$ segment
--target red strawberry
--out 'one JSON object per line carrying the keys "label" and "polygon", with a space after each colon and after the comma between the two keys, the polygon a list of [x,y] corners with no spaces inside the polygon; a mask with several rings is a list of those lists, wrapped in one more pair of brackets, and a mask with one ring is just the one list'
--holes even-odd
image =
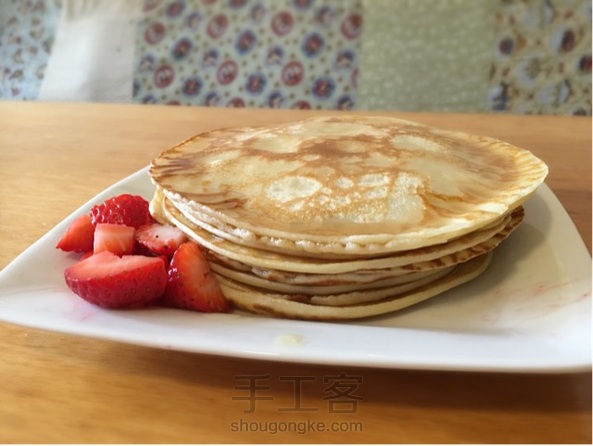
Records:
{"label": "red strawberry", "polygon": [[79,259],[79,260],[83,260],[93,255],[94,255],[93,251],[87,251],[89,252],[85,252]]}
{"label": "red strawberry", "polygon": [[169,225],[164,225],[157,223],[151,223],[140,227],[136,230],[135,237],[137,242],[154,254],[158,255],[171,256],[181,244],[187,241],[186,235],[179,228]]}
{"label": "red strawberry", "polygon": [[135,229],[129,226],[117,224],[103,223],[98,223],[95,228],[93,250],[95,254],[104,251],[108,251],[119,256],[132,253],[134,249],[134,237]]}
{"label": "red strawberry", "polygon": [[102,307],[111,308],[142,307],[162,296],[167,284],[167,273],[164,262],[160,257],[133,256],[126,256],[120,257],[107,251],[103,251],[76,263],[65,270],[64,274],[67,285],[75,293],[89,302]]}
{"label": "red strawberry", "polygon": [[153,221],[149,209],[149,204],[142,196],[127,194],[122,194],[111,198],[99,205],[94,206],[91,210],[92,224],[103,223],[122,224],[136,228]]}
{"label": "red strawberry", "polygon": [[164,302],[174,307],[205,312],[227,312],[229,308],[229,303],[223,295],[217,280],[211,271],[208,263],[197,244],[189,241],[180,246],[174,254],[169,267],[169,276],[167,288],[165,293]]}
{"label": "red strawberry", "polygon": [[93,227],[90,215],[81,215],[74,220],[69,226],[64,234],[55,247],[68,252],[88,252],[93,250],[94,225]]}

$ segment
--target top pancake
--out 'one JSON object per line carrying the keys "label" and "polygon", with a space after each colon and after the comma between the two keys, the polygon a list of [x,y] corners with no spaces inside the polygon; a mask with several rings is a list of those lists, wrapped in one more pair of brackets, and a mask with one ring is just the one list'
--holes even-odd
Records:
{"label": "top pancake", "polygon": [[387,117],[338,116],[307,119],[299,122],[261,128],[224,129],[198,135],[164,152],[153,161],[149,171],[153,181],[175,205],[208,220],[209,224],[233,233],[233,237],[267,244],[290,243],[290,250],[298,249],[306,253],[329,252],[360,255],[388,253],[434,245],[479,229],[519,206],[543,181],[548,172],[547,165],[527,151],[496,139],[448,131]]}

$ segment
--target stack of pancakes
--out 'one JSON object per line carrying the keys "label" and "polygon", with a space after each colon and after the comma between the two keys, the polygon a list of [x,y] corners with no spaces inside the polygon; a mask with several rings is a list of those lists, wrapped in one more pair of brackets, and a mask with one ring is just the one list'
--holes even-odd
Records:
{"label": "stack of pancakes", "polygon": [[223,129],[198,135],[160,154],[150,165],[150,174],[156,190],[150,209],[159,221],[180,227],[188,236],[202,246],[227,298],[239,309],[285,317],[315,320],[352,319],[382,314],[405,308],[473,279],[486,269],[494,250],[524,219],[522,204],[547,176],[547,166],[529,152],[495,139],[448,131],[389,117],[337,115],[266,127]]}

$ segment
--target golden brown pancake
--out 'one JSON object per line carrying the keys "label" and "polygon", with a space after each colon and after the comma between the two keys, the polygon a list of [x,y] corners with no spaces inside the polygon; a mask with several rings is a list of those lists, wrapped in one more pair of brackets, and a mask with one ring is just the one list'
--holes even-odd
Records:
{"label": "golden brown pancake", "polygon": [[[487,238],[480,233],[460,237],[448,243],[406,251],[398,252],[388,256],[383,255],[376,257],[362,257],[352,256],[347,259],[334,259],[303,257],[283,254],[244,246],[227,241],[187,221],[177,209],[163,202],[160,214],[168,222],[182,229],[188,236],[206,249],[211,260],[221,264],[232,265],[236,268],[237,262],[245,268],[271,272],[271,276],[281,276],[283,272],[315,275],[322,274],[343,274],[347,277],[352,277],[358,272],[376,271],[383,273],[386,269],[389,276],[405,274],[414,271],[424,271],[443,267],[464,261],[493,249],[515,229],[525,217],[521,206],[504,221],[506,225],[486,230]],[[154,200],[151,204],[154,214],[159,202]]]}
{"label": "golden brown pancake", "polygon": [[469,281],[485,270],[496,247],[517,228],[525,216],[522,205],[545,179],[548,166],[526,150],[492,138],[449,131],[388,117],[345,116],[341,115],[259,128],[222,129],[198,135],[164,152],[151,163],[150,174],[156,188],[150,210],[158,221],[175,225],[202,246],[227,298],[240,308],[257,313],[311,320],[340,320],[373,316],[405,308]]}
{"label": "golden brown pancake", "polygon": [[246,286],[225,278],[220,279],[221,286],[224,293],[238,308],[255,313],[265,314],[277,317],[312,320],[342,320],[357,319],[379,315],[403,309],[431,298],[471,280],[480,275],[487,268],[493,253],[489,253],[459,265],[450,273],[441,279],[424,285],[412,290],[373,301],[340,306],[316,304],[298,299],[302,296],[288,296]]}
{"label": "golden brown pancake", "polygon": [[187,212],[241,239],[254,240],[289,252],[352,254],[361,255],[394,252],[442,243],[478,229],[508,213],[530,196],[547,175],[547,166],[529,152],[496,139],[448,131],[387,117],[338,116],[317,118],[269,127],[219,130],[199,135],[162,153],[151,165],[150,172],[153,180],[181,212]]}

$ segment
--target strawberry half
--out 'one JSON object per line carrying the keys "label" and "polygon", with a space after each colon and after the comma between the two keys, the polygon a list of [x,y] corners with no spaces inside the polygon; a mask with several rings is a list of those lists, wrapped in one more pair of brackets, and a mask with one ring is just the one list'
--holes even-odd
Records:
{"label": "strawberry half", "polygon": [[218,282],[211,270],[208,262],[205,258],[197,244],[193,242],[185,242],[175,252],[170,263],[168,276],[168,283],[164,298],[164,303],[173,307],[204,312],[229,312],[229,302],[223,295]]}
{"label": "strawberry half", "polygon": [[81,215],[74,220],[69,226],[64,234],[55,247],[68,252],[89,252],[93,250],[94,232],[95,228],[89,215]]}
{"label": "strawberry half", "polygon": [[117,224],[103,223],[98,223],[95,228],[93,248],[94,253],[98,253],[104,251],[108,251],[119,256],[132,253],[134,249],[135,233],[135,229],[129,226]]}
{"label": "strawberry half", "polygon": [[157,223],[152,223],[140,227],[136,230],[135,235],[136,241],[150,252],[156,255],[161,255],[171,257],[180,245],[187,241],[186,235],[179,228],[169,225],[164,225]]}
{"label": "strawberry half", "polygon": [[127,194],[122,194],[117,196],[110,198],[103,203],[92,208],[90,212],[93,224],[104,223],[120,224],[136,228],[153,221],[152,217],[149,211],[149,203],[142,196]]}
{"label": "strawberry half", "polygon": [[145,306],[162,296],[167,285],[167,273],[163,259],[158,257],[136,256],[126,256],[120,257],[107,251],[103,251],[76,263],[65,270],[64,274],[67,285],[75,293],[90,303],[106,308],[114,309]]}

